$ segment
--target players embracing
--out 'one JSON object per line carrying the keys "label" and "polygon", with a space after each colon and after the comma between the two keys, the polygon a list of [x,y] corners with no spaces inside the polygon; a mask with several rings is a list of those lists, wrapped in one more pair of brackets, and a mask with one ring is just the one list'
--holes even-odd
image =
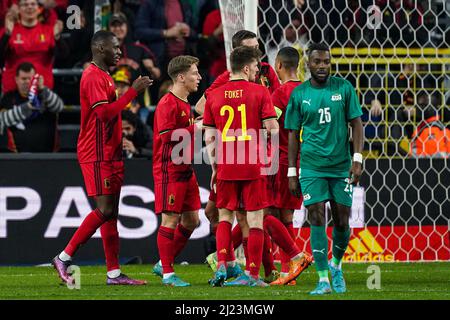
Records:
{"label": "players embracing", "polygon": [[[261,149],[265,147],[261,140],[264,127],[270,135],[277,135],[279,127],[275,110],[268,89],[253,82],[259,70],[260,51],[255,48],[243,46],[234,49],[230,55],[231,69],[230,81],[207,94],[204,117],[205,136],[213,170],[212,185],[216,184],[217,204],[219,211],[219,222],[216,234],[218,263],[214,278],[210,282],[213,286],[230,285],[269,286],[259,278],[259,271],[262,259],[264,236],[264,211],[270,204],[266,186]],[[232,261],[232,250],[231,227],[234,221],[236,210],[245,214],[245,222],[249,228],[247,246],[244,250],[247,262],[246,273],[233,281],[224,283],[228,276],[228,270]],[[291,248],[284,247],[290,252],[291,268],[283,284],[295,279],[305,268],[308,264],[305,257],[294,244]],[[293,242],[286,230],[286,236]]]}

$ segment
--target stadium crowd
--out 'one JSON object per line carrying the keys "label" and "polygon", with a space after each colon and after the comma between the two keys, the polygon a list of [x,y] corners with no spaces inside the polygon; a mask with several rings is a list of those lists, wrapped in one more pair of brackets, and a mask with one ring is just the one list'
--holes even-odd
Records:
{"label": "stadium crowd", "polygon": [[[102,17],[102,27],[113,32],[120,41],[122,56],[116,67],[111,69],[119,94],[140,75],[150,76],[155,82],[147,91],[139,95],[128,107],[148,129],[151,135],[154,114],[150,106],[155,106],[172,85],[167,69],[168,61],[178,55],[189,54],[200,58],[199,69],[202,79],[199,90],[188,98],[193,106],[213,81],[227,69],[220,12],[217,0],[111,0],[109,9]],[[17,89],[18,66],[23,63],[32,63],[37,74],[42,75],[45,86],[67,105],[79,105],[79,82],[81,73],[74,75],[54,74],[53,69],[84,69],[90,62],[90,40],[94,32],[94,1],[80,0],[4,0],[0,5],[0,39],[1,91],[3,96]],[[365,11],[373,1],[334,1],[334,9],[341,14],[329,14],[330,1],[280,1],[260,0],[260,15],[264,14],[265,23],[260,26],[260,47],[270,56],[271,44],[261,45],[269,34],[275,43],[286,45],[323,41],[346,47],[416,47],[431,46],[443,49],[449,42],[449,32],[444,27],[436,28],[434,17],[427,8],[427,1],[402,1],[401,8],[399,1],[378,0],[374,2],[383,12],[382,28],[374,40],[367,26]],[[386,70],[374,70],[375,75],[367,79],[361,78],[360,86],[377,87],[388,81],[390,88],[424,88],[422,91],[398,90],[387,93],[369,89],[362,95],[366,137],[384,140],[388,136],[400,140],[404,138],[411,140],[418,136],[415,126],[423,122],[449,125],[450,111],[445,107],[448,103],[439,91],[432,92],[426,88],[440,88],[444,79],[419,65],[415,67],[405,64],[397,71],[391,71],[386,80],[382,74]],[[78,113],[66,113],[63,108],[48,110],[43,108],[25,121],[26,113],[1,114],[0,152],[17,152],[26,151],[39,152],[76,151],[59,140],[58,124],[79,124]],[[15,138],[18,132],[28,137],[36,133],[26,126],[40,121],[41,135],[47,147],[33,150],[17,148]],[[414,153],[394,142],[386,151],[383,144],[374,142],[364,148],[388,155]],[[71,20],[66,8],[76,4],[81,10],[79,28],[69,28],[66,22]],[[3,111],[10,110],[20,102],[0,106]],[[49,112],[53,114],[50,122],[46,121]],[[282,5],[287,11],[277,14]],[[429,76],[415,76],[429,71]],[[392,108],[382,107],[388,105],[396,106]],[[66,145],[61,151],[60,144]],[[350,79],[355,86],[356,80]]]}

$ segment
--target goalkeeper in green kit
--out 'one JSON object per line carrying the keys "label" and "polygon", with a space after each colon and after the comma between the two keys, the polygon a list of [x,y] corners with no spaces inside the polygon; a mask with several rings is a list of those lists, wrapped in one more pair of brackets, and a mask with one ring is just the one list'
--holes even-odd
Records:
{"label": "goalkeeper in green kit", "polygon": [[[329,48],[323,44],[311,44],[308,53],[308,65],[312,78],[293,90],[287,108],[285,118],[285,128],[290,129],[288,154],[289,164],[288,174],[290,191],[299,198],[302,193],[311,226],[311,246],[316,268],[320,278],[317,287],[309,294],[316,295],[328,294],[332,292],[328,275],[330,269],[333,290],[337,293],[342,293],[347,290],[341,267],[341,262],[348,245],[350,235],[349,220],[352,202],[352,187],[359,182],[362,170],[363,129],[361,119],[362,111],[355,90],[349,81],[339,77],[330,76],[331,58]],[[328,262],[328,245],[325,216],[325,204],[329,200],[331,207],[331,214],[334,224],[332,236],[332,259]],[[349,131],[348,122],[352,129],[354,155],[352,160],[350,154]],[[300,168],[297,172],[297,162],[300,150]],[[299,131],[303,131],[299,142]]]}

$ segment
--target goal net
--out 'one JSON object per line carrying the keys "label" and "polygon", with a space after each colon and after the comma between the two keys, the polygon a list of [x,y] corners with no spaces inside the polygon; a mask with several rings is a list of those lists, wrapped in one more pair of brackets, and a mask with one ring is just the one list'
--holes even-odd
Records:
{"label": "goal net", "polygon": [[[311,42],[324,42],[330,46],[332,57],[332,74],[345,78],[355,86],[363,109],[363,119],[365,137],[364,156],[364,172],[360,185],[354,189],[354,202],[351,219],[352,235],[344,261],[430,261],[450,259],[449,229],[450,225],[450,171],[449,167],[450,143],[449,135],[450,121],[450,48],[450,3],[446,1],[419,1],[355,0],[351,1],[287,0],[259,0],[257,7],[257,33],[264,47],[265,59],[273,65],[277,51],[284,46],[296,47],[303,58],[298,72],[301,79],[310,78],[306,66],[306,49]],[[231,36],[249,23],[245,21],[246,0],[220,0],[220,4],[225,40],[228,44],[227,54],[231,48]],[[296,241],[302,249],[309,251],[309,223],[304,208],[295,213],[294,227],[298,228]],[[327,231],[331,241],[331,228]],[[332,223],[327,213],[330,228]]]}

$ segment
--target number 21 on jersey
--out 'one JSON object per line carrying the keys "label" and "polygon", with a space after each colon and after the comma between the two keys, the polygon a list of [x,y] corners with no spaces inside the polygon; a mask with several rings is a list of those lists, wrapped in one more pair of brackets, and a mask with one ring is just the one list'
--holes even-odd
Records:
{"label": "number 21 on jersey", "polygon": [[[220,110],[220,114],[222,117],[227,115],[228,117],[222,132],[222,141],[227,142],[233,142],[237,139],[235,136],[228,136],[227,134],[234,120],[235,112],[232,107],[228,105],[223,105]],[[237,137],[239,141],[251,141],[251,136],[247,134],[246,106],[245,104],[240,104],[237,109],[241,116],[241,127],[242,134]]]}

